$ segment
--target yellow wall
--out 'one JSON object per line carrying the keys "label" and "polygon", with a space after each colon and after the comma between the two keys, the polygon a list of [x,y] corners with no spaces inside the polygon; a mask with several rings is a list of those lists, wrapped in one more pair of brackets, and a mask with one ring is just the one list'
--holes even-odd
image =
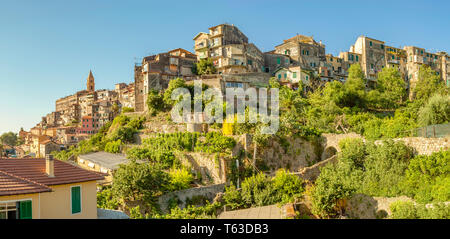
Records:
{"label": "yellow wall", "polygon": [[[32,218],[35,219],[97,219],[96,181],[90,181],[79,183],[50,186],[53,191],[49,192],[30,194],[7,196],[0,196],[0,202],[9,201],[28,200],[32,199]],[[81,186],[81,213],[71,215],[71,186]]]}
{"label": "yellow wall", "polygon": [[0,203],[11,201],[23,201],[32,200],[32,217],[33,219],[37,219],[40,218],[39,211],[39,205],[40,207],[39,198],[39,193],[35,193],[33,194],[26,194],[7,196],[0,196]]}
{"label": "yellow wall", "polygon": [[[91,181],[89,182],[78,183],[62,185],[50,186],[53,191],[48,193],[41,193],[41,218],[50,219],[97,219],[96,185],[96,181]],[[71,214],[71,186],[81,186],[81,212],[77,214]]]}

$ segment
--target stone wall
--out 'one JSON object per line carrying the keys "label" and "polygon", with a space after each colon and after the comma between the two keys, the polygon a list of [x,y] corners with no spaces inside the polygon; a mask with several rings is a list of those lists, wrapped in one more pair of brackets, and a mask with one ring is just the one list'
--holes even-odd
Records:
{"label": "stone wall", "polygon": [[[281,168],[285,168],[291,171],[298,171],[306,167],[310,166],[321,160],[320,159],[321,149],[320,142],[316,143],[305,140],[301,138],[286,138],[285,144],[277,140],[269,140],[268,145],[263,148],[259,147],[257,151],[258,153],[257,158],[263,159],[265,165],[269,168],[272,173]],[[253,150],[248,153],[253,153]]]}
{"label": "stone wall", "polygon": [[[418,155],[430,155],[435,152],[441,151],[442,150],[446,150],[450,149],[450,138],[434,138],[412,137],[406,137],[408,138],[404,138],[394,139],[394,141],[402,141],[408,146],[412,147]],[[380,141],[376,141],[375,143],[376,143]]]}
{"label": "stone wall", "polygon": [[183,164],[189,166],[189,167],[202,175],[202,181],[207,184],[217,184],[226,182],[227,178],[226,177],[226,165],[225,160],[222,156],[215,154],[211,154],[196,152],[182,152],[178,153],[177,157],[181,160]]}
{"label": "stone wall", "polygon": [[317,179],[320,174],[320,169],[330,163],[334,163],[337,162],[337,155],[335,155],[325,160],[315,164],[312,166],[303,168],[300,172],[293,173],[293,174],[298,176],[304,180],[310,181],[313,182]]}
{"label": "stone wall", "polygon": [[[407,138],[402,138],[392,139],[395,141],[403,141],[406,145],[411,147],[415,150],[417,154],[422,155],[429,155],[435,152],[442,150],[448,150],[450,147],[450,137],[442,138],[434,138],[412,137],[405,137]],[[350,133],[346,134],[322,134],[323,139],[322,144],[325,153],[329,149],[333,147],[338,153],[340,150],[339,145],[339,141],[345,138],[360,138],[366,141],[361,135],[354,133]],[[384,140],[378,140],[374,143],[379,144]],[[322,154],[322,160],[329,158]]]}
{"label": "stone wall", "polygon": [[162,211],[168,212],[169,201],[172,199],[179,199],[179,206],[181,209],[185,207],[187,200],[197,196],[205,197],[208,201],[212,203],[217,194],[224,191],[225,183],[221,183],[223,184],[218,184],[202,187],[191,188],[183,190],[172,192],[165,194],[158,198],[158,203]]}

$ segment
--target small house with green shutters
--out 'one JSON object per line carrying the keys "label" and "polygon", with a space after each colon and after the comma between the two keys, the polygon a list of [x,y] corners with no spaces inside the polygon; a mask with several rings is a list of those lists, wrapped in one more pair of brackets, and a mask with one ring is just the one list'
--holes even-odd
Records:
{"label": "small house with green shutters", "polygon": [[47,155],[46,158],[26,158],[22,159],[14,158],[0,158],[0,219],[97,219],[97,203],[96,199],[97,181],[104,179],[105,174],[91,171],[78,167],[69,163],[53,159],[52,155]]}

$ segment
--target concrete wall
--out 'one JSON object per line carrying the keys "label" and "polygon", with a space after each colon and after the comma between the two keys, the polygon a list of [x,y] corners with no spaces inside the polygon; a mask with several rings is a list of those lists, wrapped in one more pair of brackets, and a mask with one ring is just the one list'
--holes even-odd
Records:
{"label": "concrete wall", "polygon": [[211,203],[219,192],[223,192],[225,187],[225,183],[221,184],[217,184],[209,186],[192,188],[178,191],[172,192],[165,194],[158,198],[158,202],[160,206],[161,210],[167,212],[167,208],[169,204],[169,200],[173,198],[177,198],[181,201],[180,208],[184,208],[186,205],[186,200],[191,198],[195,196],[203,196],[207,198]]}

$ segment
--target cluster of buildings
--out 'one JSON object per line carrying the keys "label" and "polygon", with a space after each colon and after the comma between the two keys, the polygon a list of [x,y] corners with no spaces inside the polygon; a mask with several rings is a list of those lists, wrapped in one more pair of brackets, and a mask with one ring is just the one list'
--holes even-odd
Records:
{"label": "cluster of buildings", "polygon": [[[334,56],[326,53],[325,45],[321,41],[317,42],[313,37],[300,35],[284,40],[271,51],[263,52],[254,44],[249,42],[249,38],[235,26],[226,23],[209,28],[209,32],[201,32],[194,36],[194,54],[186,50],[179,49],[143,58],[142,63],[135,66],[135,82],[136,90],[135,101],[136,111],[145,111],[147,94],[152,89],[162,90],[166,88],[170,79],[181,77],[188,81],[195,79],[201,79],[206,84],[223,90],[228,87],[237,87],[242,88],[267,86],[270,78],[274,77],[284,84],[296,89],[301,81],[305,90],[310,90],[326,82],[337,80],[343,82],[347,79],[349,66],[359,63],[368,81],[366,86],[371,87],[375,86],[377,74],[385,67],[397,68],[406,82],[411,96],[411,90],[417,82],[419,69],[422,65],[426,65],[436,72],[446,84],[450,86],[450,56],[444,52],[431,53],[422,48],[411,46],[399,48],[388,45],[383,41],[364,36],[358,37],[355,43],[345,52],[340,52],[339,56]],[[216,74],[196,76],[189,69],[198,61],[204,59],[211,59],[217,70]]]}
{"label": "cluster of buildings", "polygon": [[112,120],[124,107],[133,108],[135,100],[134,83],[127,84],[123,83],[116,84],[114,90],[101,89],[96,91],[95,86],[95,80],[92,72],[89,72],[86,84],[86,89],[56,100],[55,111],[44,116],[40,122],[28,132],[23,130],[19,131],[19,138],[25,143],[20,146],[22,152],[26,155],[37,157],[44,157],[51,152],[63,148],[73,145],[97,132],[103,125]]}
{"label": "cluster of buildings", "polygon": [[[267,87],[270,78],[275,77],[280,83],[295,89],[302,83],[304,90],[312,90],[328,81],[345,81],[348,76],[348,70],[352,64],[359,64],[367,79],[367,87],[375,86],[377,74],[385,67],[398,69],[407,84],[409,93],[418,81],[420,67],[426,65],[436,72],[446,84],[450,86],[450,56],[444,52],[431,53],[422,48],[411,46],[399,48],[388,45],[383,41],[364,36],[358,37],[355,43],[345,52],[340,52],[339,57],[328,54],[322,41],[317,42],[312,36],[297,35],[285,40],[271,51],[263,52],[254,44],[249,41],[248,37],[235,26],[228,23],[210,27],[208,32],[201,32],[194,36],[194,52],[179,48],[166,52],[144,57],[140,63],[134,66],[134,82],[129,84],[122,83],[116,84],[114,90],[96,90],[94,76],[90,71],[87,81],[86,89],[57,100],[54,112],[49,113],[29,132],[21,131],[19,135],[25,143],[22,147],[23,151],[42,157],[59,147],[72,145],[97,132],[106,123],[111,120],[125,107],[133,108],[137,112],[148,111],[146,101],[150,90],[163,90],[168,87],[169,81],[176,78],[184,78],[188,83],[200,78],[204,84],[221,89],[224,94],[226,88]],[[193,69],[197,62],[208,58],[217,70],[215,74],[197,75]]]}

